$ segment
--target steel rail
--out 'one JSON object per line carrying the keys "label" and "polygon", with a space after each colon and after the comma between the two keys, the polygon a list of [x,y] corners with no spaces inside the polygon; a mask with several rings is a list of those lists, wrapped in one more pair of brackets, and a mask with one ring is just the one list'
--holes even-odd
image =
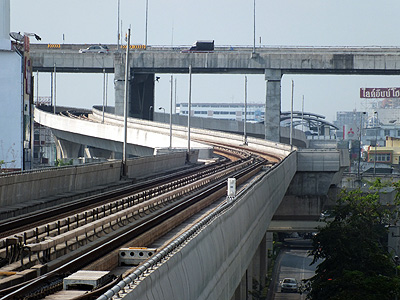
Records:
{"label": "steel rail", "polygon": [[[0,300],[19,299],[26,296],[37,288],[37,286],[42,284],[54,277],[63,274],[74,272],[80,269],[84,266],[100,258],[111,251],[109,249],[113,249],[129,241],[152,228],[156,226],[204,198],[213,194],[226,187],[226,178],[222,178],[211,186],[208,186],[201,189],[194,195],[185,197],[181,202],[165,210],[155,217],[150,217],[142,220],[132,229],[130,229],[116,237],[102,243],[102,245],[86,252],[83,255],[69,261],[63,265],[50,272],[35,279],[16,290],[1,298]],[[245,168],[236,172],[236,174],[230,176],[239,178],[245,176],[253,170],[259,168],[265,163],[262,159]]]}
{"label": "steel rail", "polygon": [[158,186],[158,185],[183,178],[199,172],[209,170],[215,167],[222,166],[225,162],[219,162],[182,171],[165,176],[156,178],[145,182],[135,184],[99,194],[72,201],[66,204],[59,205],[45,210],[36,211],[32,213],[0,221],[0,236],[7,236],[3,233],[40,221],[43,221],[49,218],[57,215],[75,210],[101,202],[111,198],[122,197],[133,192],[140,192],[150,188]]}

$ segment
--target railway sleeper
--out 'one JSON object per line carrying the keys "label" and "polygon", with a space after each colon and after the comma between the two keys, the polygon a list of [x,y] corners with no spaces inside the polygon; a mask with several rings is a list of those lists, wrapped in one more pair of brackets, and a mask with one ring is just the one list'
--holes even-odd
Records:
{"label": "railway sleeper", "polygon": [[[141,204],[111,215],[104,217],[104,213],[109,207],[111,212],[113,210],[112,206],[103,206],[101,210],[103,217],[99,217],[99,209],[93,209],[91,215],[94,222],[88,223],[88,212],[79,214],[75,217],[68,218],[63,221],[59,221],[51,225],[46,225],[31,232],[31,236],[38,241],[39,239],[39,233],[44,236],[43,240],[36,243],[28,244],[29,253],[35,252],[44,254],[38,256],[39,259],[46,260],[51,260],[53,256],[57,258],[59,252],[74,250],[78,247],[99,234],[96,230],[97,227],[102,233],[107,226],[105,224],[110,223],[109,228],[111,228],[120,220],[122,215],[126,217],[130,213],[134,220],[138,214],[143,213],[149,204]],[[173,201],[178,197],[188,193],[205,185],[221,177],[218,173],[195,182],[178,190],[169,192],[164,195],[156,197],[151,202],[157,205],[161,205],[167,202]],[[75,226],[77,227],[63,233],[52,237],[50,231],[53,230],[59,233],[61,222],[68,230]],[[245,162],[230,168],[223,172],[225,176],[248,164]],[[115,211],[120,206],[124,207],[124,205],[115,204]],[[65,249],[67,250],[57,250],[57,248]],[[30,255],[29,262],[32,263]],[[85,224],[79,227],[80,223]],[[54,251],[50,250],[54,248]],[[71,242],[74,238],[75,240]]]}
{"label": "railway sleeper", "polygon": [[[112,205],[101,207],[100,213],[98,208],[94,210],[84,212],[68,218],[63,220],[59,220],[56,222],[48,224],[38,227],[34,230],[28,231],[24,233],[24,244],[32,243],[32,239],[35,239],[37,244],[44,244],[52,246],[51,243],[47,242],[46,239],[47,237],[60,236],[55,239],[64,239],[64,235],[69,235],[69,233],[65,233],[78,228],[81,224],[85,224],[78,230],[85,230],[85,228],[91,228],[93,225],[88,224],[88,215],[92,221],[101,219],[100,214],[104,217],[111,214],[113,211]],[[200,183],[191,186],[189,190],[197,189],[201,186],[208,183],[209,181],[200,180]],[[124,204],[120,205],[117,203],[114,207],[116,211],[120,207],[124,208]],[[168,196],[168,201],[172,201],[175,197]],[[3,241],[2,245],[6,244],[8,243]],[[184,192],[179,195],[185,194],[188,190]],[[110,209],[107,214],[106,210]],[[60,232],[65,232],[61,235]]]}

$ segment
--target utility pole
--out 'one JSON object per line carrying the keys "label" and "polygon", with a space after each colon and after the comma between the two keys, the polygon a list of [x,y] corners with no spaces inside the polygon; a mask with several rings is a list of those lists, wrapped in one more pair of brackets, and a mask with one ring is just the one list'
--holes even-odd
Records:
{"label": "utility pole", "polygon": [[54,115],[56,112],[56,94],[57,96],[56,89],[56,65],[54,62]]}
{"label": "utility pole", "polygon": [[131,35],[130,28],[128,29],[127,44],[126,53],[125,74],[125,80],[124,101],[124,135],[123,152],[122,173],[122,177],[126,178],[127,174],[127,125],[128,105],[128,101],[129,73],[129,59],[130,37],[130,33]]}
{"label": "utility pole", "polygon": [[120,49],[120,0],[118,0],[118,4],[117,21],[117,28],[118,26],[117,31],[118,31],[117,34],[117,51],[121,50]]}
{"label": "utility pole", "polygon": [[171,90],[170,109],[170,139],[169,143],[170,141],[169,147],[171,151],[172,147],[172,116],[173,100],[173,76],[171,73],[171,87],[170,85]]}
{"label": "utility pole", "polygon": [[255,4],[255,0],[253,0],[253,53],[255,53],[255,48],[256,32],[256,13]]}
{"label": "utility pole", "polygon": [[[375,146],[374,163],[374,168],[373,173],[375,177],[376,174],[376,168],[377,152],[377,140],[378,132],[378,128],[375,122]],[[378,119],[378,112],[376,111],[375,110],[374,115],[376,115],[376,122]]]}
{"label": "utility pole", "polygon": [[191,90],[192,72],[192,66],[190,63],[189,68],[189,88],[188,105],[188,158],[190,158],[190,123],[191,105]]}
{"label": "utility pole", "polygon": [[246,145],[248,144],[247,139],[247,126],[246,128],[247,121],[247,76],[245,76],[245,93],[244,114],[244,145]]}
{"label": "utility pole", "polygon": [[360,180],[361,180],[360,173],[361,175],[360,171],[361,155],[361,145],[362,137],[363,119],[363,114],[366,114],[366,112],[362,112],[360,115],[360,125],[359,142],[359,147],[358,164],[358,174],[357,179]]}
{"label": "utility pole", "polygon": [[294,88],[294,82],[292,79],[292,85],[291,102],[291,113],[290,130],[290,143],[291,149],[293,146],[293,104]]}

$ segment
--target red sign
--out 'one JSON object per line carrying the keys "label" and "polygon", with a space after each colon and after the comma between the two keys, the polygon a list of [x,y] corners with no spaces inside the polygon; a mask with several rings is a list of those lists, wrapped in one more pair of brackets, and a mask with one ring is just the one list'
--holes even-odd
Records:
{"label": "red sign", "polygon": [[400,98],[400,88],[360,88],[360,98]]}
{"label": "red sign", "polygon": [[30,41],[28,36],[24,35],[24,50],[25,52],[29,52],[30,50]]}

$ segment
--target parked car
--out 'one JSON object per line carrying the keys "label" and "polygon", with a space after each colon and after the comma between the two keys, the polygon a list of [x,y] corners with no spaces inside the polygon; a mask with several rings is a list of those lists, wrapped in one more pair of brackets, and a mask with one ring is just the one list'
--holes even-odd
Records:
{"label": "parked car", "polygon": [[334,215],[332,211],[330,210],[325,210],[320,213],[320,217],[319,220],[322,221],[329,221],[333,219],[334,219]]}
{"label": "parked car", "polygon": [[92,45],[85,49],[81,49],[80,48],[79,53],[108,53],[109,51],[108,47],[105,45]]}
{"label": "parked car", "polygon": [[281,282],[281,292],[293,292],[297,293],[298,291],[298,284],[296,279],[294,278],[284,278]]}

